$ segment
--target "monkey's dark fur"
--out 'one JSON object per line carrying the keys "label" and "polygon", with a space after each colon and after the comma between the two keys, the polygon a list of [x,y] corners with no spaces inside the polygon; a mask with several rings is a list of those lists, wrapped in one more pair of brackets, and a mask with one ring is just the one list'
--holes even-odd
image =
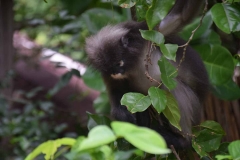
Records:
{"label": "monkey's dark fur", "polygon": [[[182,128],[182,133],[179,133],[174,127],[170,125],[166,118],[162,115],[159,116],[160,123],[152,125],[152,118],[149,113],[149,109],[141,113],[131,114],[126,107],[119,104],[123,94],[130,92],[139,92],[146,95],[149,87],[159,85],[155,82],[151,82],[145,75],[145,66],[146,62],[144,60],[148,51],[148,42],[141,37],[139,29],[146,30],[148,29],[145,22],[127,22],[112,26],[106,26],[97,34],[87,39],[86,44],[86,50],[91,65],[101,73],[107,88],[112,108],[112,116],[117,120],[130,122],[138,125],[152,128],[159,132],[165,139],[168,145],[174,145],[175,148],[185,148],[190,146],[190,137],[186,135],[191,134],[191,127],[199,123],[202,103],[204,100],[208,87],[208,78],[206,70],[198,54],[188,45],[185,58],[179,69],[177,79],[176,77],[177,87],[173,90],[171,92],[177,100],[181,115],[180,124]],[[151,56],[152,65],[148,64],[149,75],[160,82],[160,71],[157,63],[161,56],[161,53],[157,47],[152,53]],[[163,32],[166,39],[166,43],[171,43],[181,45],[186,43],[178,37],[170,34],[175,31],[176,27],[174,27],[172,31]],[[177,52],[177,62],[170,62],[176,66],[177,66],[183,54],[183,49],[179,48]],[[189,0],[181,0],[183,1],[190,4]],[[164,29],[167,22],[163,20],[164,24]],[[173,13],[178,14],[172,10],[169,14]]]}

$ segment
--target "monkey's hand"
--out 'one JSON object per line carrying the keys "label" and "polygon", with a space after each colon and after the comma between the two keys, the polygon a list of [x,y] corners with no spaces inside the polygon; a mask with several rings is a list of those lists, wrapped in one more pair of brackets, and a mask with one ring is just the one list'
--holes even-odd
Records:
{"label": "monkey's hand", "polygon": [[128,111],[126,106],[120,105],[115,107],[113,107],[112,112],[113,119],[114,118],[119,121],[123,121],[128,122],[135,124],[137,123],[135,115],[136,114],[132,114]]}

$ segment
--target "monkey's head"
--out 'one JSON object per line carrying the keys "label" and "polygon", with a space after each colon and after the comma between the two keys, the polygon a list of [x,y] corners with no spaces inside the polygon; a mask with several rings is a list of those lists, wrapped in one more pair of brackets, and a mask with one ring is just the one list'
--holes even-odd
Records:
{"label": "monkey's head", "polygon": [[119,79],[126,78],[128,73],[130,69],[136,69],[136,63],[141,59],[146,41],[142,38],[140,34],[139,29],[146,29],[146,24],[137,22],[133,22],[131,23],[124,23],[113,26],[108,25],[99,31],[96,35],[89,37],[86,41],[86,50],[90,64],[96,69],[100,71],[104,76],[111,76],[112,78]]}

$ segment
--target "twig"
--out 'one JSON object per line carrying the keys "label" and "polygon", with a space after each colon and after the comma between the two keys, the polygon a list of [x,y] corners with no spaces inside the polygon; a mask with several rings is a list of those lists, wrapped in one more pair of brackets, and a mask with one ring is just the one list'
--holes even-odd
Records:
{"label": "twig", "polygon": [[184,45],[178,47],[184,47],[183,50],[183,55],[180,61],[178,67],[177,65],[177,70],[178,70],[185,58],[186,52],[187,47],[191,41],[195,33],[199,28],[202,24],[203,19],[207,11],[208,4],[208,0],[205,0],[205,6],[201,17],[200,22],[197,27],[193,30],[191,35],[189,39],[188,40]]}
{"label": "twig", "polygon": [[173,145],[170,145],[172,151],[175,156],[176,156],[177,160],[181,160],[175,149]]}

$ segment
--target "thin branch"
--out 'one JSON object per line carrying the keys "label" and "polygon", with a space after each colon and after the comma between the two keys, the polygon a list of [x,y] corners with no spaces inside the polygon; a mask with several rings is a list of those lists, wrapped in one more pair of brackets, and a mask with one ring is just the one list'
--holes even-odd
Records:
{"label": "thin branch", "polygon": [[205,0],[205,6],[201,17],[200,22],[197,27],[193,30],[191,35],[189,39],[188,40],[184,45],[178,47],[184,47],[183,50],[183,55],[180,61],[178,67],[177,65],[177,70],[178,70],[185,58],[186,52],[187,47],[192,40],[193,37],[195,33],[199,28],[202,24],[203,20],[204,17],[207,11],[208,5],[208,0]]}
{"label": "thin branch", "polygon": [[181,160],[175,149],[173,145],[170,145],[172,151],[175,156],[176,156],[177,160]]}

